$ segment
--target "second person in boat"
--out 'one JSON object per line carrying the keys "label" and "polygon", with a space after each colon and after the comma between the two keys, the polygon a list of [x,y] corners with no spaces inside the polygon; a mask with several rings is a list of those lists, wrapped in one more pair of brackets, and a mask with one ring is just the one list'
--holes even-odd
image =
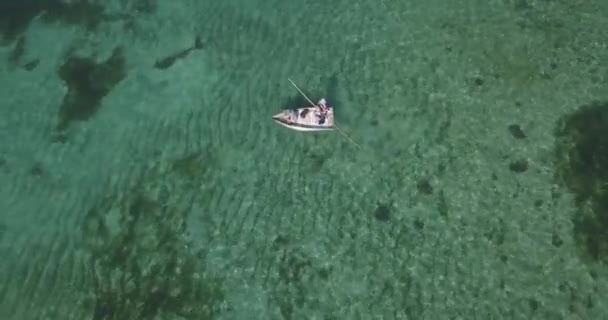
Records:
{"label": "second person in boat", "polygon": [[319,124],[320,125],[324,124],[326,119],[328,115],[331,111],[331,107],[324,98],[322,98],[318,101],[317,105],[318,111],[317,115],[319,119],[318,125]]}

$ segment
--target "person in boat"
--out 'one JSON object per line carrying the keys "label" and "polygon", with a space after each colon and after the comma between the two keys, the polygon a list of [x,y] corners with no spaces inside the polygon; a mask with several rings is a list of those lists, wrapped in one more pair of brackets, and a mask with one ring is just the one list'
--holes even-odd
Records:
{"label": "person in boat", "polygon": [[324,98],[321,98],[317,104],[317,115],[319,119],[318,125],[319,124],[320,125],[324,124],[329,112],[330,112],[331,107]]}

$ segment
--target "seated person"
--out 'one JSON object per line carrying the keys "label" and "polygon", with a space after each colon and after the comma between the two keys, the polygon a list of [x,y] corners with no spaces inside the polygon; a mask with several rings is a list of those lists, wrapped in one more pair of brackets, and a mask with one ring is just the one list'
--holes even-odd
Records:
{"label": "seated person", "polygon": [[317,109],[317,115],[319,118],[319,120],[318,124],[320,125],[324,124],[326,118],[331,108],[331,107],[323,97],[322,100],[321,98],[317,104],[318,111]]}

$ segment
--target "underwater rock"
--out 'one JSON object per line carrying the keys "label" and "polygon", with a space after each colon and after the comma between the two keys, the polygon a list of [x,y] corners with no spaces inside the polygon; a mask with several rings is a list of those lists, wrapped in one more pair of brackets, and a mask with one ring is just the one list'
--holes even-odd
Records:
{"label": "underwater rock", "polygon": [[0,4],[0,38],[5,42],[11,41],[18,37],[27,27],[32,19],[41,13],[51,1],[33,0],[3,0]]}
{"label": "underwater rock", "polygon": [[64,98],[62,105],[59,112],[59,121],[57,127],[58,131],[63,131],[74,121],[78,121],[87,120],[97,112],[100,106],[102,98],[110,92],[113,87],[126,77],[125,59],[121,48],[116,48],[108,59],[104,62],[99,64],[89,58],[85,58],[74,56],[70,56],[60,68],[58,74],[68,87],[68,91]]}
{"label": "underwater rock", "polygon": [[508,130],[513,137],[517,139],[525,139],[526,137],[526,135],[520,125],[516,124],[512,124],[508,126]]}
{"label": "underwater rock", "polygon": [[429,195],[433,194],[434,190],[434,188],[429,178],[424,177],[419,179],[416,185],[418,192],[424,195]]}
{"label": "underwater rock", "polygon": [[509,165],[509,169],[513,172],[517,173],[521,173],[526,172],[529,166],[527,160],[522,158],[523,159],[519,159],[511,161]]}
{"label": "underwater rock", "polygon": [[182,50],[159,60],[154,64],[155,68],[163,70],[170,67],[178,60],[185,58],[191,51],[196,50],[201,50],[204,46],[202,40],[200,36],[196,36],[194,44],[190,47]]}
{"label": "underwater rock", "polygon": [[41,16],[42,21],[84,26],[88,29],[92,29],[105,19],[103,6],[92,1],[88,1],[78,0],[74,1],[56,0],[2,0],[0,3],[0,39],[4,41],[11,41],[23,33],[27,28],[34,17]]}
{"label": "underwater rock", "polygon": [[608,102],[598,102],[580,107],[576,111],[561,118],[555,131],[556,141],[554,152],[555,160],[555,175],[557,182],[567,187],[574,195],[578,210],[572,218],[575,238],[578,244],[582,249],[585,256],[590,257],[593,261],[608,263],[608,208]]}
{"label": "underwater rock", "polygon": [[392,212],[392,203],[380,203],[379,201],[373,215],[376,219],[383,222],[386,222],[390,220],[392,215],[391,210]]}
{"label": "underwater rock", "polygon": [[108,18],[104,13],[104,7],[100,4],[94,1],[72,0],[74,1],[58,0],[39,1],[37,2],[47,3],[45,9],[45,13],[42,17],[45,21],[50,22],[62,23],[68,25],[78,25],[90,30],[95,29],[100,23]]}

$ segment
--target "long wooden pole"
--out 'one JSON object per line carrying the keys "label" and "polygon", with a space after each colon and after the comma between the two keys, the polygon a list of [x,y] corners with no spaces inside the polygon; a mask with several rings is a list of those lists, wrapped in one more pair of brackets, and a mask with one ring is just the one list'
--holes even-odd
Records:
{"label": "long wooden pole", "polygon": [[[291,83],[299,92],[312,106],[316,108],[318,106],[312,102],[296,84],[288,77],[288,79]],[[334,123],[334,127],[348,140],[359,149],[361,149],[360,145],[355,142],[343,131]]]}

